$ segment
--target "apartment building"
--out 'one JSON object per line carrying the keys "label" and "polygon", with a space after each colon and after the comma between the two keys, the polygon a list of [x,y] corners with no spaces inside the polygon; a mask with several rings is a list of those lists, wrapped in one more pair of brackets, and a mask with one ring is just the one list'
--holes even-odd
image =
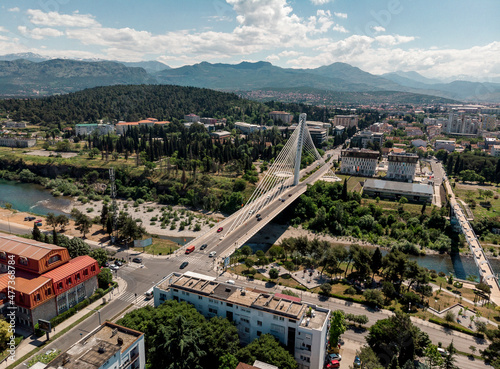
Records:
{"label": "apartment building", "polygon": [[184,120],[186,120],[188,122],[199,122],[201,117],[195,114],[191,113],[192,114],[184,115]]}
{"label": "apartment building", "polygon": [[350,147],[354,147],[365,148],[371,144],[375,146],[382,147],[383,141],[383,133],[379,132],[372,132],[369,130],[366,130],[359,132],[351,138]]}
{"label": "apartment building", "polygon": [[355,148],[346,149],[341,151],[341,168],[340,172],[343,174],[347,174],[365,176],[374,176],[376,173],[376,169],[379,155],[378,151],[363,149]]}
{"label": "apartment building", "polygon": [[330,322],[330,310],[311,304],[303,303],[300,298],[290,296],[277,293],[275,294],[216,281],[214,277],[189,272],[184,274],[172,273],[157,284],[154,288],[154,303],[155,307],[168,300],[184,301],[192,305],[207,318],[218,316],[223,317],[235,322],[241,343],[248,344],[263,334],[271,334],[278,340],[292,351],[300,369],[322,369],[327,353],[328,334]]}
{"label": "apartment building", "polygon": [[146,362],[144,333],[134,330],[106,321],[68,349],[61,353],[53,360],[47,364],[46,369],[78,369],[82,368],[97,369],[144,369],[146,366]]}
{"label": "apartment building", "polygon": [[309,132],[311,136],[311,138],[313,142],[317,147],[321,147],[323,143],[327,140],[328,136],[328,133],[326,129],[315,127],[308,127]]}
{"label": "apartment building", "polygon": [[21,148],[32,147],[36,145],[37,140],[35,139],[22,138],[8,137],[0,137],[0,146],[12,147]]}
{"label": "apartment building", "polygon": [[443,149],[448,151],[451,152],[455,151],[455,147],[456,141],[454,140],[436,140],[435,143],[435,150],[437,151]]}
{"label": "apartment building", "polygon": [[415,176],[417,161],[418,163],[418,155],[410,153],[390,153],[388,156],[388,169],[386,177],[387,179],[391,179],[399,181],[413,182]]}
{"label": "apartment building", "polygon": [[451,111],[448,119],[443,126],[443,132],[448,134],[467,135],[475,135],[479,134],[482,128],[482,124],[481,120],[478,116],[474,115],[468,115],[463,111]]}
{"label": "apartment building", "polygon": [[293,115],[289,113],[282,111],[273,111],[269,113],[269,118],[273,120],[275,124],[289,124],[291,123],[293,119]]}
{"label": "apartment building", "polygon": [[359,116],[357,115],[337,115],[334,117],[333,124],[335,126],[343,126],[347,128],[356,127],[358,127]]}
{"label": "apartment building", "polygon": [[[0,235],[0,311],[6,316],[10,302],[8,295],[9,286],[14,288],[15,293],[16,317],[17,324],[25,329],[32,330],[39,319],[49,320],[92,295],[97,288],[97,275],[100,271],[97,261],[89,256],[81,256],[71,260],[67,248],[19,237],[7,235]],[[9,285],[9,267],[13,267],[16,271],[15,286]]]}
{"label": "apartment building", "polygon": [[115,128],[112,124],[92,123],[90,124],[76,124],[75,127],[75,134],[77,135],[84,136],[92,134],[93,132],[97,132],[100,135],[105,135],[109,133],[114,133],[115,129]]}
{"label": "apartment building", "polygon": [[163,126],[170,123],[169,121],[158,121],[157,119],[153,118],[146,118],[148,119],[141,120],[137,122],[120,122],[116,124],[116,131],[118,135],[122,135],[124,134],[130,129],[134,127],[138,128],[145,127]]}
{"label": "apartment building", "polygon": [[235,128],[239,129],[241,131],[245,134],[247,134],[251,133],[265,129],[265,127],[259,125],[251,124],[243,122],[235,122]]}

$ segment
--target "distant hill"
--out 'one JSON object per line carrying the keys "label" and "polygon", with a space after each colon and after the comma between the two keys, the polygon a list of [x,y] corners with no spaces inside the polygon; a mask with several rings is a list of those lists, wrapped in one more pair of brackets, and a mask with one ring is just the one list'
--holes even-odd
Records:
{"label": "distant hill", "polygon": [[127,62],[115,61],[129,67],[136,67],[143,68],[147,73],[151,74],[164,70],[169,69],[171,68],[167,65],[163,63],[156,61],[151,61],[131,62]]}
{"label": "distant hill", "polygon": [[50,59],[37,54],[29,52],[26,53],[22,53],[8,54],[0,56],[0,60],[3,61],[12,61],[16,60],[21,59],[27,60],[33,62],[40,62],[45,61]]}
{"label": "distant hill", "polygon": [[99,62],[88,62],[71,60],[53,59],[37,63],[22,59],[11,61],[0,61],[0,95],[9,96],[38,96],[58,94],[76,91],[91,87],[121,84],[132,84],[155,83],[154,79],[142,68],[127,67],[120,63],[103,61]]}

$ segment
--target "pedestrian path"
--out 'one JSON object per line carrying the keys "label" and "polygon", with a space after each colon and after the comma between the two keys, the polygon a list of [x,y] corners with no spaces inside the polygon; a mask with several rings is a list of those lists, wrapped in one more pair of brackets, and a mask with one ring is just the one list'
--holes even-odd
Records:
{"label": "pedestrian path", "polygon": [[118,298],[118,300],[126,302],[130,304],[134,304],[137,308],[139,308],[147,306],[154,306],[154,299],[152,298],[146,299],[145,295],[137,294],[129,291],[124,293]]}

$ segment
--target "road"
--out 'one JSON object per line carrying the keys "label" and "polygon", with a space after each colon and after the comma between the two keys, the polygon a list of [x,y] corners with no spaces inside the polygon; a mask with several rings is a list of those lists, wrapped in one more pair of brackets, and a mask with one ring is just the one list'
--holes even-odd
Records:
{"label": "road", "polygon": [[30,234],[32,231],[32,227],[30,226],[26,226],[10,222],[6,220],[0,219],[0,231],[3,232],[22,235],[26,234]]}

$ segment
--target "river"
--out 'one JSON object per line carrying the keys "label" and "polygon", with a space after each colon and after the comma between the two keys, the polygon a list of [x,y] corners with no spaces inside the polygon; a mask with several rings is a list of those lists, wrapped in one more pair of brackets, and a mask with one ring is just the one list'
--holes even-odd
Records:
{"label": "river", "polygon": [[[68,214],[71,206],[71,199],[67,197],[53,197],[50,192],[43,187],[35,184],[22,183],[0,179],[0,204],[10,203],[14,209],[25,212],[29,212],[40,215],[45,215],[50,212],[57,214]],[[456,277],[464,279],[469,275],[473,275],[478,276],[478,271],[473,259],[468,257],[457,255],[450,256],[446,255],[427,255],[425,256],[410,256],[410,260],[416,260],[418,264],[431,270],[448,274],[452,271]],[[170,237],[161,235],[160,238],[169,239],[182,245],[191,240],[189,237]],[[490,262],[496,273],[500,273],[500,260],[491,258]],[[268,247],[268,245],[258,245],[252,244],[252,247],[257,249],[261,246]]]}

